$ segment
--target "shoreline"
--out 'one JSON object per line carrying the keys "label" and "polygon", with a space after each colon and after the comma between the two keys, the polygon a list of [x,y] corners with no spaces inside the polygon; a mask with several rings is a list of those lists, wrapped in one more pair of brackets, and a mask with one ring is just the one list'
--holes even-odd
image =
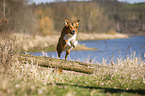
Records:
{"label": "shoreline", "polygon": [[126,34],[129,36],[145,36],[145,33],[139,33],[137,34]]}
{"label": "shoreline", "polygon": [[[59,37],[58,33],[57,35],[44,36],[46,37],[38,36],[39,35],[33,36],[26,34],[22,34],[14,33],[16,34],[12,34],[12,38],[14,36],[16,38],[16,42],[18,45],[19,43],[21,47],[21,51],[24,52],[39,52],[44,51],[51,52],[56,51],[56,45],[58,41]],[[77,38],[78,41],[94,40],[98,40],[111,39],[126,38],[129,38],[129,36],[125,34],[117,33],[107,33],[109,34],[104,33],[100,34],[96,33],[78,33]],[[73,49],[73,51],[86,50],[98,50],[95,48],[90,48],[83,45],[78,44],[76,48]]]}

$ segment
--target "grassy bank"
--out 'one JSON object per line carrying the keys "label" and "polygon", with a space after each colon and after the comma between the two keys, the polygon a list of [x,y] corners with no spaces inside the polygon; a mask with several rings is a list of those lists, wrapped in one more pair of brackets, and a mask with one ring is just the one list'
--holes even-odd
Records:
{"label": "grassy bank", "polygon": [[[115,64],[111,65],[104,64],[104,62],[100,63],[102,64],[95,65],[87,63],[83,63],[79,62],[71,61],[60,60],[46,57],[40,57],[28,55],[19,55],[16,60],[8,70],[4,73],[3,73],[1,69],[0,78],[0,85],[1,83],[0,90],[0,95],[5,96],[9,96],[9,95],[13,96],[20,95],[22,96],[27,95],[32,95],[39,96],[37,95],[58,96],[97,96],[120,95],[127,96],[131,95],[132,96],[136,96],[145,95],[145,76],[144,78],[145,70],[145,63],[140,60],[140,59],[135,57],[131,58],[128,58],[124,60],[120,60]],[[62,71],[59,70],[59,68],[62,68]]]}

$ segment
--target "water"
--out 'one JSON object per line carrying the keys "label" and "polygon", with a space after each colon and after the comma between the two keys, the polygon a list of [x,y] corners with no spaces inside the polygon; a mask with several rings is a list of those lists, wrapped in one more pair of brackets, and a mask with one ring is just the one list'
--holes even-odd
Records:
{"label": "water", "polygon": [[[103,40],[85,41],[79,41],[80,44],[85,44],[85,46],[93,48],[97,48],[97,50],[89,51],[71,51],[69,57],[68,55],[68,60],[77,61],[85,62],[89,62],[92,58],[92,63],[100,62],[101,63],[103,59],[107,60],[108,64],[112,59],[115,62],[117,58],[125,59],[127,57],[131,57],[133,56],[138,57],[144,60],[145,58],[145,36],[136,36],[134,37],[133,37],[125,39],[121,39]],[[33,52],[35,53],[30,53],[31,55],[40,56],[45,56],[43,55],[54,58],[58,58],[56,52],[46,52],[42,54],[42,52]],[[61,59],[64,59],[65,55],[65,52],[63,52],[61,56]]]}

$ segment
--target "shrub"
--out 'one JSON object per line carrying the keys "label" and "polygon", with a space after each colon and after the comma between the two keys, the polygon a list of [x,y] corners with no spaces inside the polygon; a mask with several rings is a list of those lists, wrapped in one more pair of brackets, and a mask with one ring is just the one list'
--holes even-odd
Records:
{"label": "shrub", "polygon": [[[19,48],[18,50],[19,46],[17,44],[16,46],[15,39],[16,38],[9,37],[1,40],[0,41],[0,58],[1,56],[0,61],[0,68],[1,66],[4,70],[5,72],[7,68],[12,65],[12,64],[16,59],[17,54],[18,56]],[[2,35],[1,37],[3,37]]]}

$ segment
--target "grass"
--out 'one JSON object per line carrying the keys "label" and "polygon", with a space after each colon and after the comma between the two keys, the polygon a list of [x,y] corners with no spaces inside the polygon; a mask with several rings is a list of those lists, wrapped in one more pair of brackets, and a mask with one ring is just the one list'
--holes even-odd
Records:
{"label": "grass", "polygon": [[[1,58],[0,63],[0,96],[27,96],[31,95],[38,96],[101,96],[116,95],[121,96],[119,95],[128,96],[138,96],[145,95],[145,62],[144,62],[139,58],[132,56],[134,57],[129,57],[124,60],[118,59],[116,63],[106,64],[106,62],[102,62],[102,63],[96,65],[88,63],[85,63],[73,61],[61,60],[53,58],[33,56],[29,55],[23,54],[20,55],[17,48],[17,43],[13,42],[12,38],[1,42],[0,47]],[[61,67],[62,71],[59,71]]]}

